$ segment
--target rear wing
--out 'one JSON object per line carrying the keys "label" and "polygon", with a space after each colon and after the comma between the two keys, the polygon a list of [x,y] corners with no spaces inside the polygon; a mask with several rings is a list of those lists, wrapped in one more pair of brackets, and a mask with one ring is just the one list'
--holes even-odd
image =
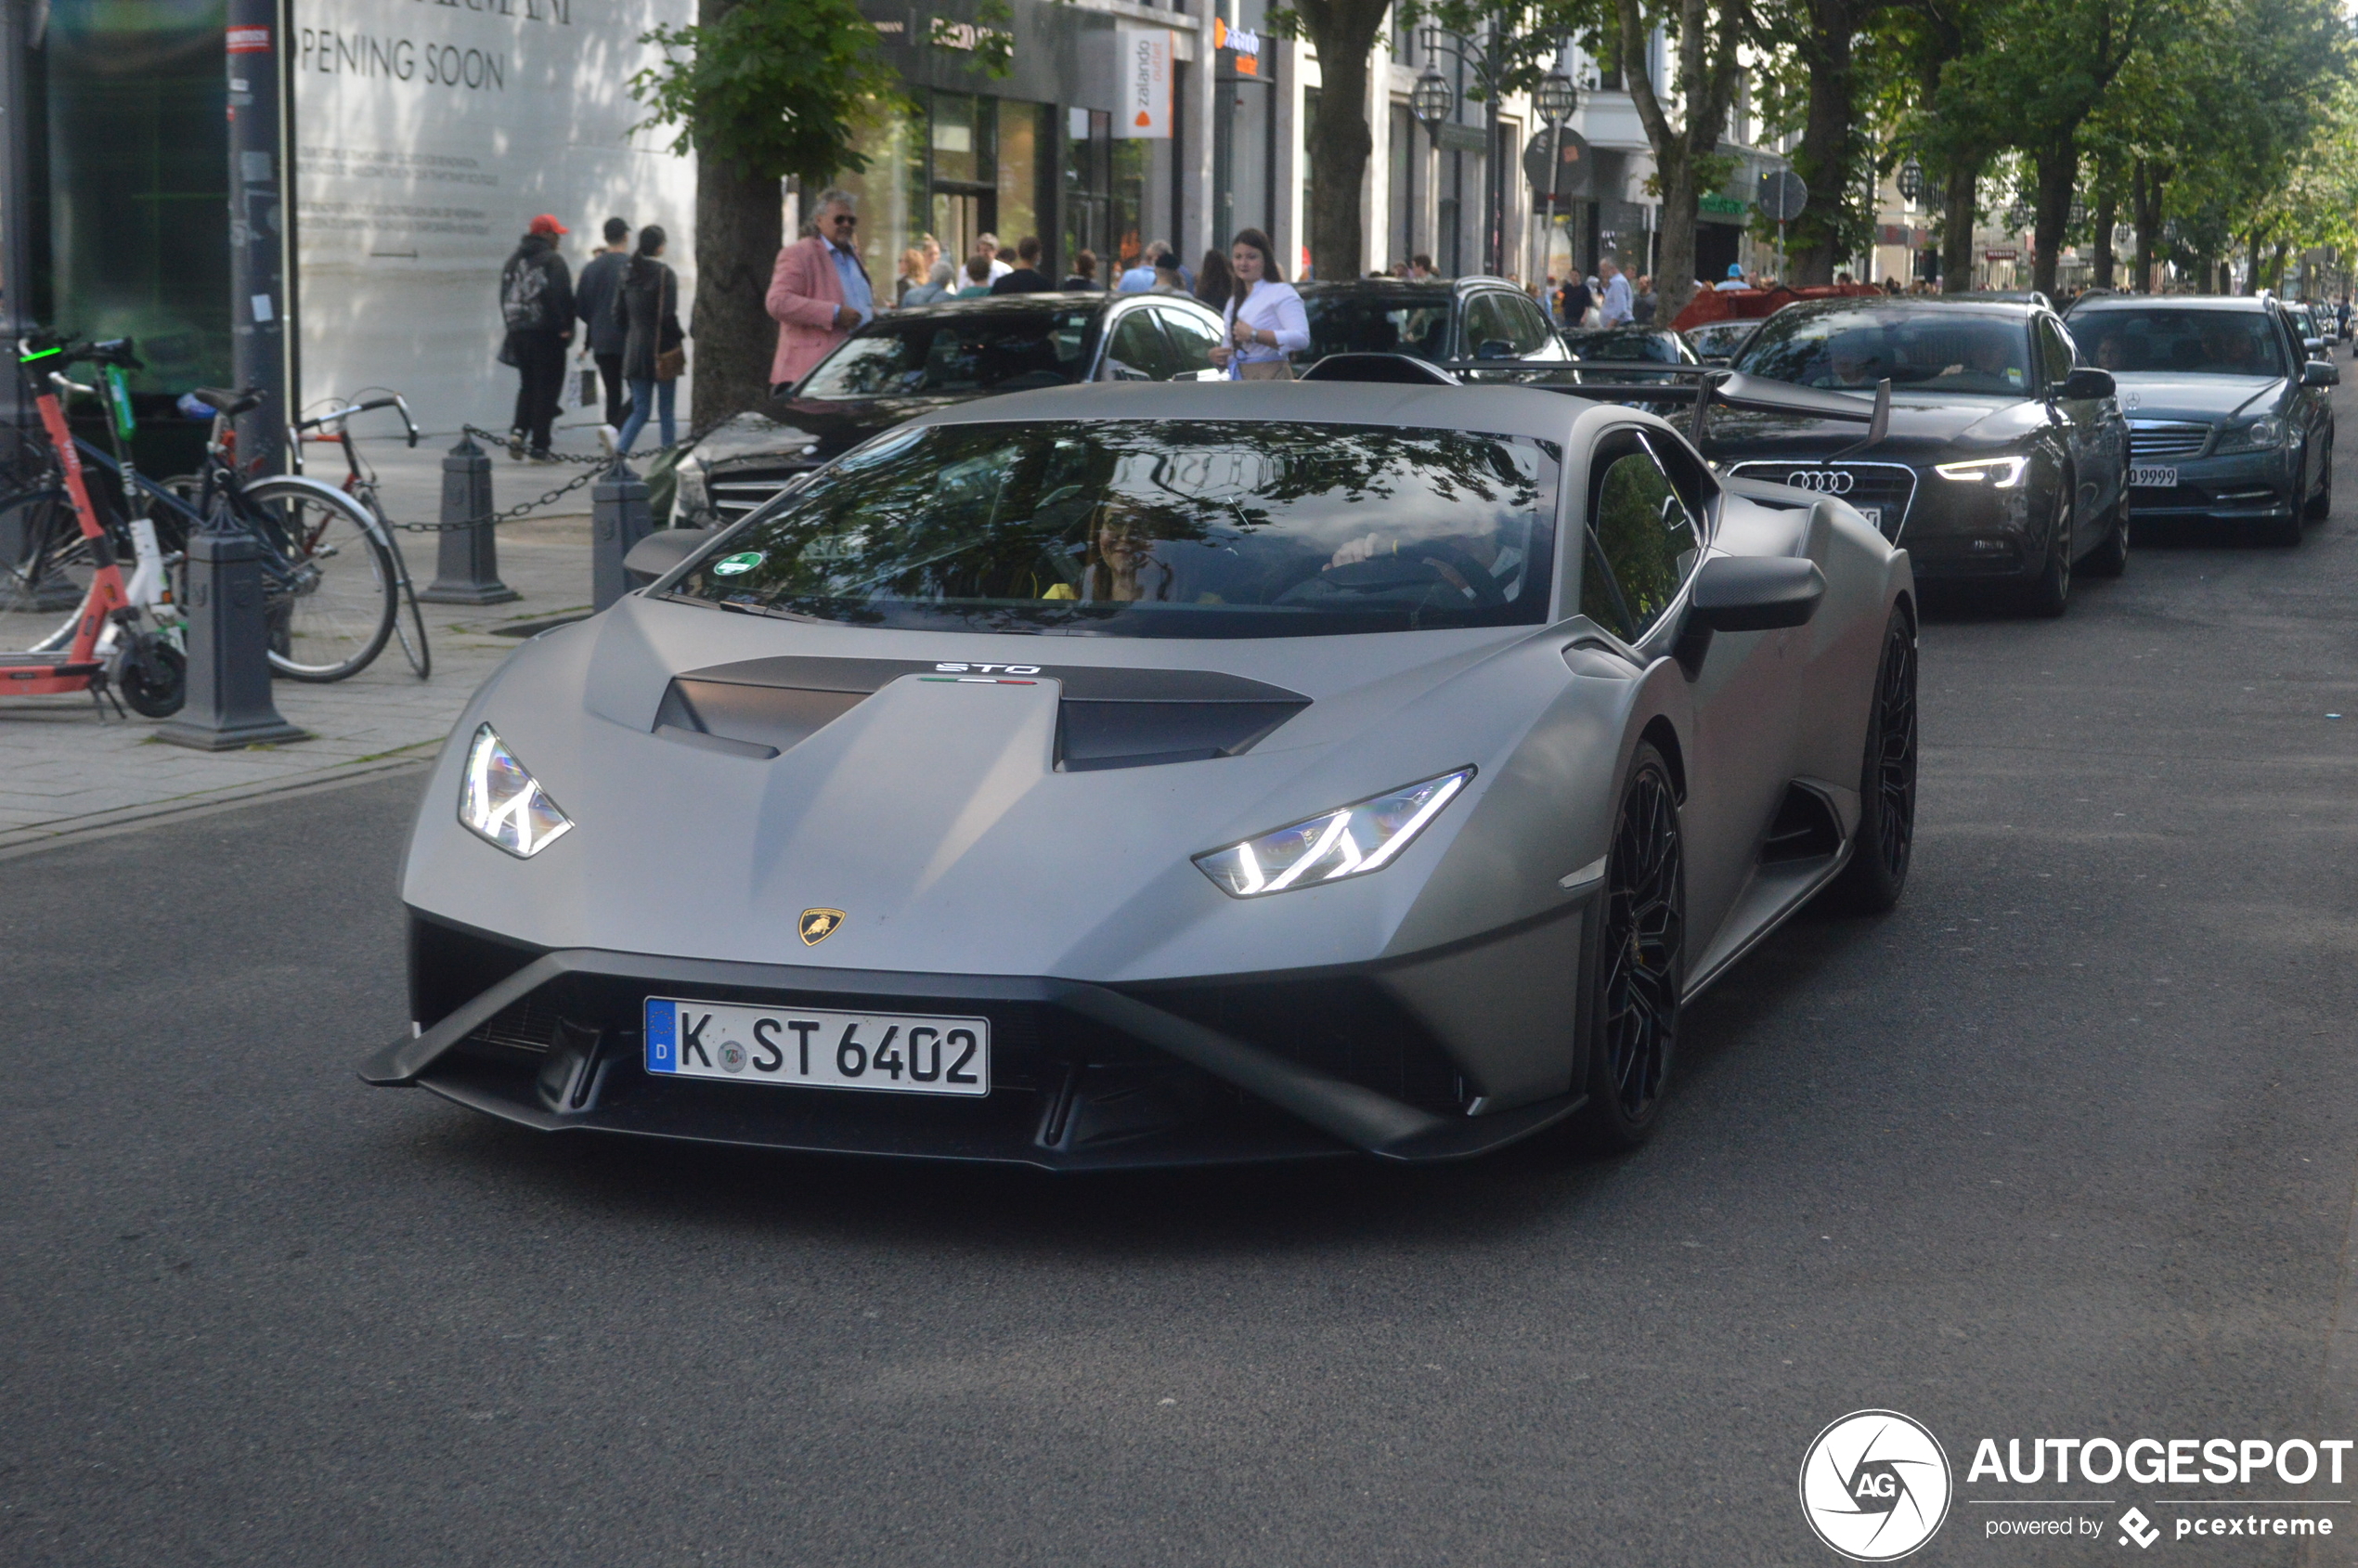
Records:
{"label": "rear wing", "polygon": [[1891,382],[1880,380],[1871,398],[1739,374],[1718,367],[1648,364],[1637,370],[1561,361],[1457,360],[1435,363],[1396,354],[1351,353],[1328,356],[1310,367],[1299,379],[1444,385],[1516,384],[1604,402],[1691,404],[1687,434],[1691,442],[1707,456],[1708,419],[1713,407],[1865,424],[1863,439],[1833,457],[1846,457],[1878,444],[1889,433]]}

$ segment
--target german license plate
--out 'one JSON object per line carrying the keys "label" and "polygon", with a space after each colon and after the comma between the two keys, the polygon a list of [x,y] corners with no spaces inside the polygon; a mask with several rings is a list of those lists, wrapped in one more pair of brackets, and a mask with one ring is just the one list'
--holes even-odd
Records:
{"label": "german license plate", "polygon": [[774,1008],[651,997],[645,1002],[645,1068],[649,1073],[762,1084],[972,1096],[990,1093],[990,1027],[981,1017],[869,1014],[811,1009]]}
{"label": "german license plate", "polygon": [[2175,467],[2136,466],[2130,469],[2129,483],[2131,486],[2140,488],[2175,488],[2178,484],[2178,471]]}

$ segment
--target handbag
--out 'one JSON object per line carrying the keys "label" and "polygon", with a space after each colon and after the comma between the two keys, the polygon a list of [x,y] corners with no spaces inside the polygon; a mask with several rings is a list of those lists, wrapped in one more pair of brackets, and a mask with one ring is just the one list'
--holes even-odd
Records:
{"label": "handbag", "polygon": [[[659,382],[677,381],[684,372],[686,366],[684,343],[659,351],[654,360],[655,379]],[[660,313],[659,323],[667,329],[676,317],[676,283],[667,268],[665,282],[666,308]]]}
{"label": "handbag", "polygon": [[1293,368],[1289,361],[1282,359],[1245,362],[1238,367],[1238,379],[1249,381],[1290,381],[1294,379]]}

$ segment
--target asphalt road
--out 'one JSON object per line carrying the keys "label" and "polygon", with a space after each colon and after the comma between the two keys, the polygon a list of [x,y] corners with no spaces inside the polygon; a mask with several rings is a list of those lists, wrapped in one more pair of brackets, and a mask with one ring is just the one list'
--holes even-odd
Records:
{"label": "asphalt road", "polygon": [[[2358,528],[2336,520],[2291,551],[2197,536],[2140,546],[2125,582],[2089,585],[2061,623],[1946,612],[1925,631],[1923,835],[1907,902],[1883,921],[1802,920],[1691,1012],[1685,1082],[1658,1140],[1617,1161],[1539,1145],[1474,1166],[1411,1173],[1357,1165],[1216,1176],[1064,1180],[549,1139],[353,1079],[356,1056],[405,1028],[394,876],[416,779],[300,797],[0,862],[0,1562],[46,1563],[1776,1564],[1834,1562],[1806,1531],[1794,1479],[1810,1436],[1845,1411],[1886,1406],[1923,1419],[1948,1445],[1961,1500],[1921,1562],[2051,1562],[2125,1554],[2112,1540],[1993,1539],[1965,1462],[1979,1436],[2358,1436],[2352,1366],[2329,1356],[2358,1173],[2352,869]],[[2167,1527],[2195,1492],[2122,1484],[2059,1495],[2142,1506]],[[2274,1539],[2203,1546],[2205,1562],[2291,1562]],[[2358,1556],[2358,1507],[2335,1508],[2341,1532],[2320,1562]],[[2285,1497],[2264,1482],[2203,1497]]]}

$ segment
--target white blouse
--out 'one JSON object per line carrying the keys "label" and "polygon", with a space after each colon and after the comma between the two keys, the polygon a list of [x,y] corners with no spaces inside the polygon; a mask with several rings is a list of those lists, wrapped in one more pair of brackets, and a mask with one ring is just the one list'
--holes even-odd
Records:
{"label": "white blouse", "polygon": [[1240,308],[1232,297],[1224,313],[1224,321],[1232,334],[1235,322],[1241,318],[1250,328],[1271,330],[1276,339],[1275,346],[1259,343],[1237,351],[1231,357],[1227,379],[1238,379],[1238,365],[1281,360],[1310,346],[1310,334],[1303,305],[1298,292],[1286,282],[1264,279],[1256,282]]}

